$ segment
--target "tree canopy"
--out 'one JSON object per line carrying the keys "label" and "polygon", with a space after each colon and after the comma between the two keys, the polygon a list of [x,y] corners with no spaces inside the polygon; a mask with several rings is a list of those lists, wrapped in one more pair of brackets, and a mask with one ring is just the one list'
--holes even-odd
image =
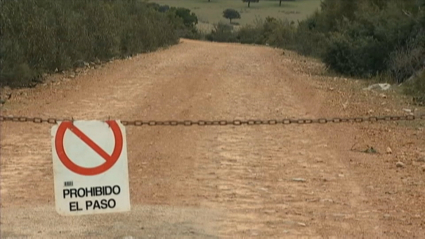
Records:
{"label": "tree canopy", "polygon": [[239,19],[241,18],[240,14],[237,10],[233,9],[227,9],[223,11],[223,17],[230,20],[230,24],[232,21],[232,19]]}

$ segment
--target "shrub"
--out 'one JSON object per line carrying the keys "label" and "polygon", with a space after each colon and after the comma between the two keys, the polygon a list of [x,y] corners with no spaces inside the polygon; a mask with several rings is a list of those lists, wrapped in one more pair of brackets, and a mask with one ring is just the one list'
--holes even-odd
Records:
{"label": "shrub", "polygon": [[264,44],[266,43],[265,38],[263,34],[264,31],[263,27],[264,21],[260,19],[256,19],[256,21],[251,25],[246,25],[239,28],[237,32],[235,32],[236,35],[237,41],[246,44]]}
{"label": "shrub", "polygon": [[346,74],[352,76],[372,77],[376,71],[373,70],[380,66],[379,55],[376,51],[380,49],[379,43],[373,37],[367,36],[361,37],[354,39],[346,35],[339,33],[334,33],[328,43],[323,58],[324,63],[333,70],[338,73]]}
{"label": "shrub", "polygon": [[411,36],[407,41],[405,45],[398,46],[395,51],[391,52],[388,62],[388,70],[392,78],[398,83],[402,82],[413,75],[418,71],[425,67],[425,29],[421,29],[415,34],[414,32]]}
{"label": "shrub", "polygon": [[277,20],[272,18],[268,18],[264,25],[264,36],[265,34],[267,44],[278,47],[290,49],[294,48],[295,41],[295,37],[296,27],[295,29],[294,24],[286,20]]}
{"label": "shrub", "polygon": [[0,44],[0,86],[22,87],[34,85],[42,73],[47,73],[69,69],[78,61],[106,60],[116,57],[120,57],[154,50],[160,47],[177,43],[178,39],[175,28],[174,23],[170,21],[166,14],[158,12],[144,3],[136,0],[118,1],[95,0],[89,1],[25,0],[27,1],[0,1],[0,35],[2,44]]}
{"label": "shrub", "polygon": [[340,73],[354,76],[369,77],[385,72],[388,68],[388,63],[391,57],[390,53],[400,46],[405,45],[413,31],[416,24],[414,20],[404,15],[397,3],[387,3],[385,11],[370,7],[354,14],[354,21],[344,18],[335,25],[336,31],[328,33],[329,39],[324,55],[322,55],[323,61],[333,70]]}
{"label": "shrub", "polygon": [[233,26],[231,25],[226,24],[222,23],[217,23],[219,24],[214,24],[212,31],[208,34],[206,35],[206,39],[210,41],[223,42],[238,42],[237,37],[235,33],[233,31]]}
{"label": "shrub", "polygon": [[409,95],[413,96],[414,101],[418,104],[421,105],[425,105],[425,70],[422,70],[416,77],[411,80],[407,82],[404,88],[404,92]]}

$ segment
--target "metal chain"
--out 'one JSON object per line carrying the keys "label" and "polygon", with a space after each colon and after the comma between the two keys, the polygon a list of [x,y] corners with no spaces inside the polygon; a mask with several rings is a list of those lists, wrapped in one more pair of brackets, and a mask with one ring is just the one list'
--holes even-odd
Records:
{"label": "metal chain", "polygon": [[[255,125],[276,125],[281,124],[285,125],[294,124],[308,124],[345,123],[357,123],[368,122],[391,121],[402,121],[425,120],[425,114],[420,115],[396,116],[379,116],[361,117],[343,118],[339,117],[333,118],[303,119],[286,119],[278,120],[274,119],[270,120],[219,120],[207,121],[203,120],[193,121],[189,120],[179,121],[149,121],[137,120],[133,121],[121,120],[121,123],[125,126],[191,126],[195,125],[200,126],[226,126],[231,125],[235,126],[248,125],[250,126]],[[8,121],[15,122],[24,122],[43,123],[56,124],[62,121],[74,121],[74,119],[63,119],[49,118],[45,119],[37,117],[11,116],[0,116],[0,122]]]}

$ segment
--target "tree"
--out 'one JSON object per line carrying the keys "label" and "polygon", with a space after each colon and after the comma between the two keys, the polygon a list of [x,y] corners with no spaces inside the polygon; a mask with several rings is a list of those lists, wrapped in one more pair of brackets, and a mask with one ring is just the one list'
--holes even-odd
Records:
{"label": "tree", "polygon": [[281,6],[282,2],[283,1],[294,1],[296,0],[279,0],[279,6]]}
{"label": "tree", "polygon": [[230,20],[230,24],[232,21],[232,19],[240,19],[241,17],[239,12],[234,9],[227,9],[223,11],[223,17]]}
{"label": "tree", "polygon": [[242,2],[248,2],[248,7],[250,7],[250,3],[253,2],[259,3],[258,2],[260,1],[258,0],[242,0]]}
{"label": "tree", "polygon": [[189,9],[185,8],[178,7],[180,8],[171,7],[173,8],[168,9],[175,13],[176,16],[181,18],[182,19],[185,26],[191,28],[195,27],[196,24],[198,24],[198,20],[197,16]]}

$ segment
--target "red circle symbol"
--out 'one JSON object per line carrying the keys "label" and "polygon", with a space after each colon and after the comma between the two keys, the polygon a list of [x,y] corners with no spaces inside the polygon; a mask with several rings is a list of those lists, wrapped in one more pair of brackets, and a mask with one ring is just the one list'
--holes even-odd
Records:
{"label": "red circle symbol", "polygon": [[[107,123],[112,130],[115,140],[115,144],[112,156],[107,153],[87,136],[80,130],[71,122],[62,122],[59,126],[55,138],[55,146],[57,154],[63,165],[73,172],[82,175],[86,176],[90,176],[97,175],[103,173],[108,170],[116,163],[118,159],[121,154],[123,146],[123,138],[122,133],[118,124],[114,121],[107,121]],[[106,162],[96,167],[92,168],[81,167],[70,160],[65,151],[64,146],[64,136],[67,129],[71,131],[77,136],[85,143],[103,158]]]}

